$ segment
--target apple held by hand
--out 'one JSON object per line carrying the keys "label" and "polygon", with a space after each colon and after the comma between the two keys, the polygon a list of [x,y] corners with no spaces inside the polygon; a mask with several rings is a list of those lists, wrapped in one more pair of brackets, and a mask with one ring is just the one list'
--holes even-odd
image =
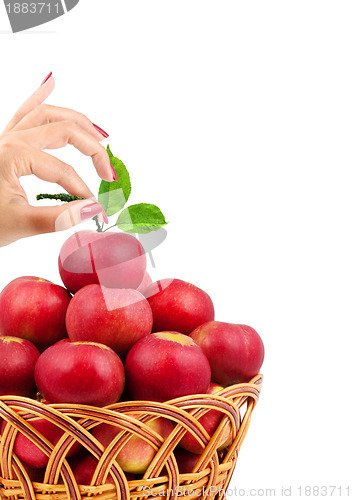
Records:
{"label": "apple held by hand", "polygon": [[210,364],[212,373],[212,381],[220,384],[224,386],[246,382],[259,373],[261,367],[264,359],[264,346],[260,336],[252,327],[246,325],[225,323],[225,322],[211,321],[202,325],[193,331],[190,336],[201,348],[206,356]]}
{"label": "apple held by hand", "polygon": [[[117,455],[116,459],[122,469],[126,472],[134,474],[143,474],[151,463],[156,453],[156,449],[143,439],[134,434],[122,448]],[[123,429],[117,426],[106,424],[101,424],[91,432],[103,445],[106,448]],[[170,435],[173,430],[173,425],[169,420],[162,418],[157,418],[145,424],[165,439]],[[136,413],[129,416],[136,417]]]}
{"label": "apple held by hand", "polygon": [[83,342],[60,342],[43,352],[37,362],[35,369],[35,378],[38,389],[44,397],[53,403],[72,403],[103,406],[117,402],[121,395],[124,387],[124,367],[118,355],[110,348],[102,344]]}
{"label": "apple held by hand", "polygon": [[187,395],[206,392],[209,385],[211,376],[209,363],[199,346],[188,336],[175,332],[158,332],[143,338],[133,346],[127,356],[125,364],[127,389],[135,400],[157,401],[161,402]]}
{"label": "apple held by hand", "polygon": [[170,331],[176,331],[188,335],[197,327],[206,322],[214,319],[214,307],[211,299],[208,294],[196,286],[184,281],[177,279],[163,279],[151,284],[144,293],[151,307],[153,315],[153,332]]}
{"label": "apple held by hand", "polygon": [[34,374],[35,366],[40,354],[38,350],[30,341],[15,337],[0,337],[0,396],[5,395],[30,396],[35,392],[35,383]]}
{"label": "apple held by hand", "polygon": [[35,277],[20,277],[9,283],[3,290],[0,295],[0,334],[4,336],[13,336],[23,338],[32,342],[39,350],[43,350],[63,338],[67,336],[65,324],[66,311],[70,301],[71,297],[70,293],[64,288],[44,279]]}
{"label": "apple held by hand", "polygon": [[[204,428],[211,438],[221,421],[225,415],[224,413],[216,409],[212,409],[199,418],[199,422]],[[201,454],[204,448],[190,432],[186,432],[179,444],[188,451],[194,454]],[[231,424],[228,422],[222,432],[218,439],[219,445],[217,449],[222,450],[230,445],[232,440]],[[206,394],[215,394],[223,390],[223,387],[217,384],[211,382]]]}
{"label": "apple held by hand", "polygon": [[110,347],[120,355],[124,357],[132,346],[143,337],[151,333],[153,319],[151,309],[145,297],[138,290],[128,289],[111,289],[95,285],[88,285],[75,294],[67,311],[66,324],[69,337],[72,341],[86,341],[102,343]]}
{"label": "apple held by hand", "polygon": [[75,293],[83,287],[92,284],[98,284],[111,288],[137,288],[143,279],[146,269],[146,257],[143,247],[135,237],[127,233],[79,231],[68,238],[61,249],[59,257],[59,270],[63,283],[70,292]]}

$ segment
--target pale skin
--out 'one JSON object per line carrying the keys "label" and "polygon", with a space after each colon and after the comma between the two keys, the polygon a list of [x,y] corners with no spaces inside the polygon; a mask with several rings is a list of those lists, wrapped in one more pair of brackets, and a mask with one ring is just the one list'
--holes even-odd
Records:
{"label": "pale skin", "polygon": [[[5,246],[19,239],[39,234],[67,229],[95,215],[105,219],[106,215],[87,185],[71,165],[65,163],[43,150],[62,148],[70,144],[86,156],[90,156],[99,177],[110,182],[114,180],[111,166],[107,152],[100,142],[105,138],[85,115],[70,109],[52,106],[44,103],[56,86],[52,75],[17,111],[0,136],[0,246]],[[86,198],[85,200],[66,203],[56,206],[31,206],[19,181],[21,176],[34,175],[43,180],[58,184],[68,193]]]}

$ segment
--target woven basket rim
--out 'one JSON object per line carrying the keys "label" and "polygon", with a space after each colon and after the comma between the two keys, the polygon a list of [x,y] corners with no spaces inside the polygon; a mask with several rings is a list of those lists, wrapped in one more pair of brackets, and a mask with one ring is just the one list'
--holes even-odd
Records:
{"label": "woven basket rim", "polygon": [[[262,385],[263,376],[259,374],[246,383],[234,384],[214,394],[193,394],[161,403],[148,401],[123,401],[101,408],[86,405],[57,403],[46,404],[22,396],[0,396],[0,417],[8,422],[0,439],[0,498],[35,500],[62,500],[70,498],[77,500],[89,498],[107,500],[143,499],[143,487],[150,487],[150,497],[156,498],[161,495],[163,500],[169,500],[168,487],[196,485],[209,488],[218,484],[228,484],[250,423],[251,415],[259,397]],[[155,448],[156,454],[143,477],[128,481],[116,458],[119,451],[133,435],[138,436]],[[30,481],[27,471],[12,450],[17,432],[22,432],[48,455],[48,463],[43,482]],[[66,454],[76,440],[97,459],[97,467],[90,485],[77,485],[69,464],[66,459]],[[198,463],[190,473],[180,474],[173,451],[186,431],[190,432],[203,448]],[[45,418],[65,431],[55,447],[43,437],[30,423],[37,418]],[[103,422],[118,426],[122,430],[106,449],[89,431]],[[224,414],[213,436],[209,436],[199,421],[202,415],[215,408]],[[149,421],[160,417],[170,419],[174,426],[172,433],[165,439],[147,425]],[[231,424],[232,444],[222,452],[217,451],[223,430]],[[109,475],[113,478],[113,484],[104,482]],[[64,483],[58,483],[61,477]]]}

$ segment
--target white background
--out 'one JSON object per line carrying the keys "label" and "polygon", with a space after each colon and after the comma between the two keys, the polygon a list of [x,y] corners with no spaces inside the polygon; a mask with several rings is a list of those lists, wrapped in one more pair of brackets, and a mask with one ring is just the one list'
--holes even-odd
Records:
{"label": "white background", "polygon": [[[273,488],[279,498],[282,486],[292,486],[292,496],[299,496],[298,486],[342,486],[341,497],[347,497],[346,486],[352,486],[352,416],[351,405],[353,244],[352,149],[353,117],[352,23],[353,5],[348,1],[189,1],[151,1],[83,0],[68,15],[27,33],[11,35],[4,7],[0,4],[0,122],[2,128],[18,105],[36,88],[49,71],[53,71],[58,86],[48,102],[80,110],[109,132],[111,149],[129,168],[133,184],[131,203],[143,201],[159,204],[169,222],[167,240],[154,253],[157,268],[151,271],[153,278],[180,277],[202,287],[214,298],[217,320],[250,324],[262,335],[266,348],[264,388],[230,486],[247,490]],[[59,248],[72,231],[23,240],[1,250],[0,287],[19,275],[36,275],[60,282],[56,264]],[[89,160],[71,149],[59,154],[74,165],[92,189],[98,190],[99,181]],[[55,190],[31,178],[24,183],[32,201],[37,192]]]}

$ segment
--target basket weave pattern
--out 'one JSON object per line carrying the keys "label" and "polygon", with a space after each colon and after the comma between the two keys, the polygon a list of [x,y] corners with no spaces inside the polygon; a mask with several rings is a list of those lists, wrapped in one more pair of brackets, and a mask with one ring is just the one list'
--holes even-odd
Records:
{"label": "basket weave pattern", "polygon": [[[21,500],[122,500],[150,498],[156,500],[167,500],[174,496],[181,496],[187,500],[195,498],[221,499],[230,481],[241,445],[248,429],[252,412],[261,391],[262,375],[257,375],[249,383],[230,386],[215,394],[185,396],[166,403],[133,401],[117,403],[104,408],[69,404],[46,405],[27,398],[11,396],[0,396],[0,416],[8,422],[0,439],[0,494],[2,499]],[[127,481],[125,474],[115,459],[120,450],[133,435],[139,436],[155,448],[156,454],[142,479]],[[32,482],[20,460],[13,452],[14,441],[18,432],[22,433],[38,446],[49,458],[43,483]],[[66,457],[71,447],[77,441],[99,461],[90,485],[78,485]],[[173,451],[187,430],[195,437],[204,449],[197,464],[191,473],[180,475]],[[58,443],[54,446],[31,426],[31,420],[38,417],[46,419],[65,431]],[[122,430],[106,448],[89,432],[102,422],[119,426]],[[197,420],[209,410],[215,408],[225,414],[213,436],[209,436]],[[174,430],[165,440],[145,423],[159,417],[169,419],[174,425]],[[223,430],[230,423],[233,435],[232,445],[225,450],[217,451]],[[104,483],[110,474],[114,483]]]}

